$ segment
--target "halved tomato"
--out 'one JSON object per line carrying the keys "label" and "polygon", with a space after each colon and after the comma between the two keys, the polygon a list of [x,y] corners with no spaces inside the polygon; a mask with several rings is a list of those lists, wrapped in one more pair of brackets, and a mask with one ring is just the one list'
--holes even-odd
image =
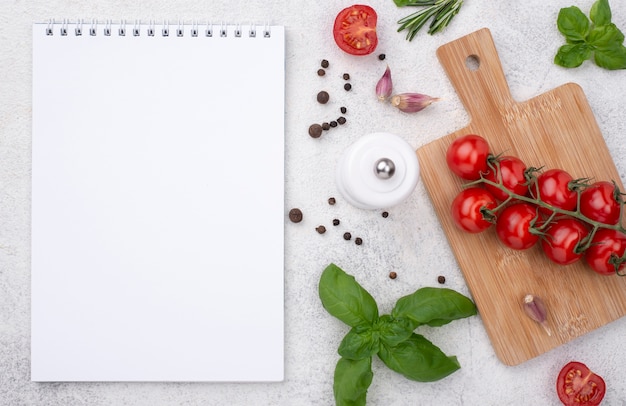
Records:
{"label": "halved tomato", "polygon": [[559,373],[556,384],[557,393],[562,403],[567,406],[575,405],[580,406],[598,406],[604,397],[606,388],[603,378],[593,372],[583,363],[572,361],[565,365]]}
{"label": "halved tomato", "polygon": [[376,29],[377,21],[377,15],[374,9],[369,6],[356,4],[341,10],[338,14],[334,22],[333,33],[335,41],[342,50],[353,55],[367,55],[373,52],[377,48],[378,41]]}

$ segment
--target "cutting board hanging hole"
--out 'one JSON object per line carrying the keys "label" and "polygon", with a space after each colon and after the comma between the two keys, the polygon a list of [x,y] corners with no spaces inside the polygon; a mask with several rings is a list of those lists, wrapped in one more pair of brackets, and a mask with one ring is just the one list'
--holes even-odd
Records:
{"label": "cutting board hanging hole", "polygon": [[480,60],[478,56],[476,55],[469,55],[466,59],[465,63],[467,68],[471,71],[475,71],[479,69],[480,65]]}

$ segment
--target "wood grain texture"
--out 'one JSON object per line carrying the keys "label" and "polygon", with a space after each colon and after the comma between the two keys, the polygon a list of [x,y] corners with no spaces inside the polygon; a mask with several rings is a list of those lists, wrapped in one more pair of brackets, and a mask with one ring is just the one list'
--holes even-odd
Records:
{"label": "wood grain texture", "polygon": [[[504,364],[515,365],[537,356],[621,317],[626,314],[626,277],[598,275],[589,269],[583,261],[567,266],[554,265],[545,257],[539,246],[523,251],[514,251],[500,244],[493,229],[476,235],[459,231],[453,223],[449,211],[451,202],[462,187],[462,181],[447,168],[445,158],[446,149],[455,138],[470,133],[479,134],[487,139],[493,152],[518,156],[529,166],[566,169],[574,178],[592,177],[598,180],[614,180],[623,188],[622,184],[592,111],[580,86],[570,82],[524,102],[513,101],[490,31],[485,28],[442,46],[437,51],[437,55],[470,116],[470,124],[466,127],[417,149],[421,175],[446,235],[467,283],[496,353]],[[530,293],[543,298],[548,309],[548,323],[553,333],[550,337],[539,325],[528,318],[523,311],[522,302],[525,295]],[[468,56],[479,62],[477,68],[466,63]]]}

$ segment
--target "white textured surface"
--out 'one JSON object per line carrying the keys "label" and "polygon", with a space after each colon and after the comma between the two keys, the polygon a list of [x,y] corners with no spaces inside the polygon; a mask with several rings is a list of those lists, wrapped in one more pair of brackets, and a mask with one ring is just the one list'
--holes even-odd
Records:
{"label": "white textured surface", "polygon": [[[336,349],[347,328],[324,311],[316,292],[320,273],[332,261],[351,273],[376,298],[383,313],[388,312],[396,299],[423,286],[437,286],[437,275],[445,275],[447,287],[469,293],[421,183],[406,202],[390,210],[389,218],[353,208],[338,196],[334,182],[335,163],[343,150],[364,133],[378,131],[395,132],[416,148],[466,125],[468,118],[435,56],[436,47],[482,27],[491,28],[513,96],[522,101],[570,81],[582,85],[622,177],[626,180],[626,117],[623,113],[626,71],[606,72],[589,63],[575,70],[565,70],[552,64],[553,55],[563,39],[554,26],[559,8],[577,4],[587,13],[593,0],[575,0],[504,2],[469,0],[447,30],[433,37],[422,33],[410,44],[394,23],[412,10],[396,8],[391,0],[368,1],[378,11],[380,46],[375,54],[359,59],[340,53],[329,36],[336,12],[353,2],[333,0],[313,2],[267,0],[231,1],[112,1],[95,3],[68,1],[0,1],[0,405],[332,405],[332,376],[337,357]],[[138,383],[74,384],[34,384],[29,381],[30,303],[30,194],[31,22],[54,18],[87,19],[112,19],[199,20],[284,23],[287,32],[286,135],[286,209],[299,206],[305,214],[302,224],[286,223],[286,380],[278,384],[146,384]],[[573,358],[586,363],[605,378],[608,388],[605,405],[626,405],[626,386],[624,382],[626,319],[622,319],[517,367],[506,367],[495,356],[479,316],[436,329],[426,329],[421,332],[448,353],[457,355],[463,368],[440,382],[424,384],[409,381],[374,361],[374,380],[367,396],[371,405],[515,405],[520,404],[559,405],[553,383],[560,367]],[[445,100],[416,115],[407,115],[378,104],[373,95],[374,86],[387,62],[391,67],[396,91],[415,91],[441,97]],[[342,105],[348,107],[347,123],[314,140],[306,134],[309,124],[336,118]],[[626,2],[611,1],[615,23],[626,31]],[[328,105],[318,105],[314,95],[324,88],[332,95]],[[362,247],[341,238],[344,230],[364,239]],[[315,74],[323,57],[332,63],[324,78]],[[342,73],[350,73],[353,91],[344,92]],[[329,232],[319,236],[313,228],[324,223]],[[334,207],[325,202],[330,195],[339,199]],[[399,274],[395,281],[386,277],[391,269]],[[378,52],[387,54],[385,63],[375,59]],[[332,218],[341,218],[341,226],[332,227]]]}

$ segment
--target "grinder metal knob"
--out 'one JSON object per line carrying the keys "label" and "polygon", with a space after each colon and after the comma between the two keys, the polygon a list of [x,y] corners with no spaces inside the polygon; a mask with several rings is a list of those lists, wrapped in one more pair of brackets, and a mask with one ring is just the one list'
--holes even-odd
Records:
{"label": "grinder metal knob", "polygon": [[356,207],[366,209],[379,209],[392,207],[403,201],[412,193],[419,179],[419,165],[415,151],[408,143],[398,136],[390,133],[379,132],[365,135],[346,149],[339,160],[336,175],[337,186],[343,197]]}

